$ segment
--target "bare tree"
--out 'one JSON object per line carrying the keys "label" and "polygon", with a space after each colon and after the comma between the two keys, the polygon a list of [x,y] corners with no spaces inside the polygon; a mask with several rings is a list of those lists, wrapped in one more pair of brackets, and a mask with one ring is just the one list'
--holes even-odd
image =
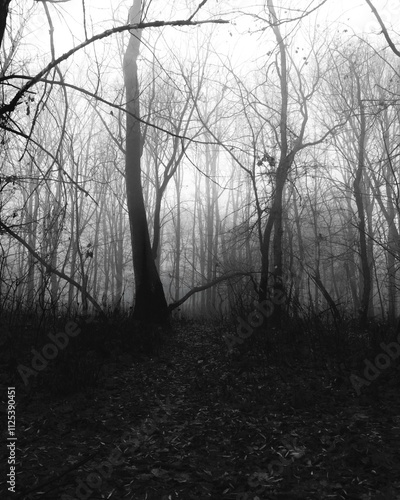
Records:
{"label": "bare tree", "polygon": [[[126,122],[126,164],[125,168],[127,199],[131,233],[133,263],[135,275],[135,301],[134,316],[140,320],[152,320],[164,322],[167,315],[167,305],[163,288],[154,260],[148,228],[147,218],[143,195],[141,173],[142,140],[139,121],[136,117],[140,117],[138,72],[137,61],[139,54],[141,34],[141,30],[133,30],[131,34],[124,58],[124,77],[126,92],[127,109]],[[141,0],[134,0],[129,14],[130,24],[139,24],[141,15]]]}
{"label": "bare tree", "polygon": [[[270,273],[272,274],[272,282],[273,294],[281,297],[283,293],[283,249],[282,245],[283,227],[283,200],[285,187],[289,173],[296,157],[301,151],[321,143],[329,136],[336,127],[329,128],[317,138],[307,141],[307,127],[310,116],[310,102],[320,83],[320,67],[322,55],[321,53],[315,58],[317,67],[313,79],[305,83],[304,79],[305,63],[301,71],[290,58],[288,47],[281,30],[281,22],[278,17],[273,0],[267,0],[267,5],[270,18],[270,24],[276,39],[278,54],[276,66],[278,74],[280,95],[279,130],[277,134],[277,141],[279,145],[279,159],[276,163],[273,198],[263,233],[262,250],[262,263],[259,298],[261,301],[266,299],[268,295],[268,287],[271,282]],[[279,306],[275,308],[272,320],[280,322],[281,310]],[[293,130],[294,121],[293,112],[293,105],[297,106],[296,116],[297,128]],[[273,271],[270,268],[270,255],[272,234]],[[294,77],[297,81],[297,86],[292,85]],[[294,73],[292,76],[290,68],[293,68]],[[267,156],[266,161],[270,160]]]}

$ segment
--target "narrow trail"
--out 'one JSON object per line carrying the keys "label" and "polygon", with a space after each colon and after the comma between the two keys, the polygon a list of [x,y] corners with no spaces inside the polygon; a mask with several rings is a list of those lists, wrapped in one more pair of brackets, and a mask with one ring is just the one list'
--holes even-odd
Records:
{"label": "narrow trail", "polygon": [[160,356],[133,364],[129,358],[122,356],[119,363],[107,367],[107,374],[100,387],[91,394],[79,394],[53,402],[40,393],[27,402],[21,401],[19,424],[19,490],[26,492],[17,498],[45,498],[54,499],[86,498],[119,500],[125,498],[137,500],[208,499],[247,500],[254,499],[400,499],[400,402],[398,386],[385,387],[378,402],[356,400],[350,390],[334,387],[322,372],[319,381],[300,401],[299,377],[306,378],[305,368],[292,372],[277,366],[244,365],[229,355],[219,329],[203,325],[178,326],[168,340]]}

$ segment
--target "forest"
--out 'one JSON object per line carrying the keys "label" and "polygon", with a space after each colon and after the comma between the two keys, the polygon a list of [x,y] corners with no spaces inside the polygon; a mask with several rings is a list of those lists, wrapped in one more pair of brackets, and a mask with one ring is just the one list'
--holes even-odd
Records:
{"label": "forest", "polygon": [[400,499],[400,41],[398,0],[255,0],[178,0],[170,3],[151,0],[0,0],[0,377],[2,430],[0,496],[7,499],[112,499],[157,500]]}

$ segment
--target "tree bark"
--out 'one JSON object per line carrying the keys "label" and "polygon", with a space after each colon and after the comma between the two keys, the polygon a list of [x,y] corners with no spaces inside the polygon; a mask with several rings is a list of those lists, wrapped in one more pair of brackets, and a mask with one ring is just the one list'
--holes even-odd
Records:
{"label": "tree bark", "polygon": [[353,64],[351,64],[356,81],[357,95],[357,103],[359,107],[359,113],[360,127],[358,143],[358,151],[357,168],[353,185],[354,194],[358,215],[358,222],[357,226],[359,234],[360,249],[361,271],[361,306],[359,314],[361,328],[366,326],[368,315],[370,301],[371,287],[371,271],[366,236],[366,229],[367,231],[364,202],[365,181],[364,183],[365,157],[366,127],[365,107],[362,98],[360,78],[356,71]]}
{"label": "tree bark", "polygon": [[9,5],[11,0],[0,0],[0,46],[1,48],[2,44],[6,27],[6,25],[8,14]]}
{"label": "tree bark", "polygon": [[[135,276],[135,293],[134,318],[142,321],[163,323],[167,319],[168,311],[163,288],[153,257],[148,228],[147,218],[143,195],[141,173],[142,140],[139,119],[140,114],[138,74],[137,62],[140,46],[141,30],[132,30],[127,49],[124,56],[123,64],[126,93],[126,158],[125,169],[127,200],[131,234],[133,264]],[[141,14],[141,0],[134,0],[129,16],[129,23],[139,23]]]}
{"label": "tree bark", "polygon": [[[282,291],[283,262],[282,257],[283,212],[283,194],[289,171],[292,165],[296,151],[289,151],[287,131],[288,119],[288,85],[287,66],[286,47],[280,30],[276,13],[272,0],[267,0],[267,4],[272,22],[272,26],[279,49],[280,63],[279,73],[281,98],[280,119],[280,160],[276,170],[276,179],[274,196],[270,212],[263,235],[262,248],[262,264],[260,284],[259,300],[264,301],[267,297],[267,290],[270,271],[269,256],[272,232],[274,228],[273,241],[273,256],[274,260],[273,283],[274,293]],[[279,325],[281,318],[281,305],[274,308],[274,313],[271,320]]]}

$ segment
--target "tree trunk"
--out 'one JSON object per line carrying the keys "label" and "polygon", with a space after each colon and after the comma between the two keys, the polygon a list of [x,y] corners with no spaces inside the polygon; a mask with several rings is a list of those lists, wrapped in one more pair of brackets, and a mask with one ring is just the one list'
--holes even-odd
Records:
{"label": "tree trunk", "polygon": [[8,13],[9,5],[11,0],[0,0],[0,48],[1,46],[3,41],[5,29],[6,29],[6,25]]}
{"label": "tree trunk", "polygon": [[[283,270],[282,243],[283,225],[282,227],[283,215],[283,193],[288,174],[293,161],[293,154],[286,155],[284,154],[277,168],[276,177],[276,184],[273,202],[264,232],[262,246],[262,264],[260,286],[259,300],[262,301],[266,299],[267,295],[269,272],[269,257],[272,229],[274,229],[273,250],[274,266],[272,287],[273,286],[275,292],[281,292],[283,284],[282,282]],[[279,324],[281,312],[281,307],[276,304],[273,317]]]}
{"label": "tree trunk", "polygon": [[367,322],[369,308],[371,289],[371,272],[367,246],[366,231],[367,231],[363,193],[365,189],[364,175],[365,165],[366,120],[364,103],[362,99],[360,77],[353,68],[357,86],[357,98],[359,109],[359,113],[360,127],[358,143],[358,160],[355,178],[353,184],[354,194],[358,215],[358,222],[357,226],[359,234],[361,269],[361,281],[360,285],[361,289],[361,305],[359,314],[360,326],[364,328]]}
{"label": "tree trunk", "polygon": [[175,259],[174,282],[175,280],[174,289],[174,293],[175,301],[179,300],[180,294],[180,283],[181,279],[180,276],[181,254],[181,199],[182,181],[182,177],[179,169],[174,179],[176,188],[176,202],[177,210],[175,226]]}
{"label": "tree trunk", "polygon": [[[274,228],[273,241],[273,256],[274,260],[273,281],[272,285],[275,293],[281,294],[283,290],[282,278],[283,274],[282,239],[283,229],[283,194],[287,178],[295,156],[295,150],[289,151],[288,138],[288,84],[286,48],[284,40],[280,31],[277,17],[272,0],[267,0],[268,9],[272,22],[272,26],[279,49],[280,63],[279,72],[281,97],[280,118],[280,160],[276,170],[275,191],[271,208],[263,236],[262,247],[262,264],[259,297],[259,301],[264,301],[267,297],[267,293],[269,273],[269,257],[272,231]],[[281,305],[277,304],[271,318],[272,322],[279,324],[281,320]]]}
{"label": "tree trunk", "polygon": [[[33,179],[33,166],[31,161],[29,168],[29,172],[30,180],[28,200],[26,204],[28,213],[27,214],[27,224],[26,224],[28,233],[26,239],[31,248],[36,248],[37,234],[37,230],[38,224],[37,224],[39,205],[39,200],[38,187]],[[27,279],[27,304],[28,308],[33,307],[35,291],[35,260],[30,252],[28,252],[27,260],[28,264]]]}
{"label": "tree trunk", "polygon": [[[294,286],[293,301],[295,305],[300,303],[301,284],[303,271],[303,267],[306,261],[305,258],[304,244],[303,239],[301,226],[300,215],[298,209],[296,192],[293,189],[293,204],[295,219],[295,226],[297,231],[298,247],[298,256],[300,265],[296,271],[296,277]],[[292,270],[295,268],[291,268]]]}
{"label": "tree trunk", "polygon": [[390,324],[394,325],[396,321],[397,311],[396,305],[397,297],[397,285],[396,272],[397,268],[396,264],[397,244],[399,237],[397,229],[395,225],[395,214],[392,197],[387,185],[386,187],[388,196],[387,197],[387,206],[390,219],[389,221],[388,236],[388,244],[387,260],[388,282],[388,319]]}
{"label": "tree trunk", "polygon": [[[139,117],[140,110],[139,105],[139,91],[137,61],[139,53],[141,32],[138,30],[131,33],[127,49],[124,56],[123,64],[126,93],[126,161],[125,168],[127,199],[131,236],[133,264],[135,276],[135,298],[134,315],[135,319],[151,322],[164,322],[167,318],[167,305],[162,284],[153,257],[149,234],[141,180],[141,166],[142,144]],[[141,9],[141,0],[134,0],[129,16],[129,23],[140,23]]]}

